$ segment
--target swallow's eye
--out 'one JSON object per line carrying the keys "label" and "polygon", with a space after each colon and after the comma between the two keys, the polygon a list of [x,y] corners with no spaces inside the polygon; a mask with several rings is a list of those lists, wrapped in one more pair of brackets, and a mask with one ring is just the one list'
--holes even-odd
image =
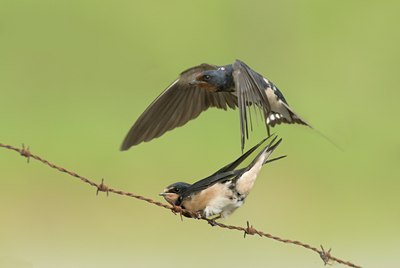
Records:
{"label": "swallow's eye", "polygon": [[209,75],[204,75],[203,78],[203,80],[207,81],[210,80],[211,76]]}

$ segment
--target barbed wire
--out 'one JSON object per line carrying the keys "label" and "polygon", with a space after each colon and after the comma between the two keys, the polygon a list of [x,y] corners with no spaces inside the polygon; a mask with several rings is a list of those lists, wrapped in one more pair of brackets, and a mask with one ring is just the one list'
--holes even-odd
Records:
{"label": "barbed wire", "polygon": [[207,222],[212,226],[216,226],[223,229],[233,230],[243,232],[245,237],[248,235],[258,235],[261,237],[272,239],[279,242],[303,247],[318,254],[323,261],[325,265],[329,264],[330,265],[336,262],[350,267],[361,268],[360,266],[333,256],[330,249],[326,251],[321,244],[320,249],[300,241],[287,239],[282,238],[256,229],[247,221],[247,226],[243,227],[231,225],[227,225],[207,218],[201,217],[196,213],[189,211],[177,206],[172,206],[168,204],[162,203],[146,197],[137,194],[116,189],[108,186],[104,183],[104,178],[99,184],[90,179],[53,163],[37,155],[31,153],[29,147],[22,146],[22,148],[18,148],[10,145],[0,143],[0,147],[17,152],[22,156],[26,158],[29,164],[30,159],[34,159],[46,165],[63,173],[65,173],[76,178],[85,183],[97,189],[96,194],[100,192],[104,192],[108,195],[110,193],[134,198],[169,210],[176,214],[178,214],[197,219]]}

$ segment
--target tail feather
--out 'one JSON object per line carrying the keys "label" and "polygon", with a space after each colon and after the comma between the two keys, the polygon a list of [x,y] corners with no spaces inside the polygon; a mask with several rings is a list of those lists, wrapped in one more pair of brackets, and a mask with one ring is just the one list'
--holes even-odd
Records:
{"label": "tail feather", "polygon": [[233,170],[237,167],[250,155],[262,144],[268,139],[271,137],[269,136],[261,141],[239,157],[239,158],[223,167],[213,174],[213,175],[226,172]]}
{"label": "tail feather", "polygon": [[277,137],[276,135],[271,142],[263,149],[251,163],[248,167],[244,169],[241,173],[236,176],[234,180],[236,183],[235,187],[237,192],[245,196],[249,193],[253,186],[260,171],[261,171],[262,165],[266,163],[268,158],[272,153],[279,145],[283,139],[276,141]]}
{"label": "tail feather", "polygon": [[[320,131],[314,128],[314,127],[304,120],[293,111],[287,104],[283,103],[282,103],[288,110],[290,113],[291,117],[293,121],[292,123],[295,123],[305,125],[317,132],[318,134],[334,146],[341,151],[344,151],[339,145],[330,138]],[[284,122],[287,123],[289,122]]]}
{"label": "tail feather", "polygon": [[265,157],[264,160],[263,165],[267,163],[267,162],[271,162],[285,157],[285,156],[274,159],[268,161],[269,156],[273,153],[274,150],[278,147],[282,140],[282,138],[281,138],[277,141],[275,140],[279,137],[275,136],[270,142],[255,158],[248,167],[249,168],[253,167],[258,161],[260,158],[260,157],[264,156]]}
{"label": "tail feather", "polygon": [[264,165],[268,163],[270,163],[284,158],[288,156],[286,155],[281,155],[283,156],[276,157],[272,159],[266,159],[263,164]]}
{"label": "tail feather", "polygon": [[305,125],[313,129],[313,128],[308,122],[303,119],[297,114],[294,112],[292,108],[284,102],[280,102],[280,104],[284,106],[289,113],[289,118],[287,118],[283,115],[278,113],[271,113],[266,123],[271,125],[272,126],[276,126],[274,125],[284,123],[291,124],[298,124]]}

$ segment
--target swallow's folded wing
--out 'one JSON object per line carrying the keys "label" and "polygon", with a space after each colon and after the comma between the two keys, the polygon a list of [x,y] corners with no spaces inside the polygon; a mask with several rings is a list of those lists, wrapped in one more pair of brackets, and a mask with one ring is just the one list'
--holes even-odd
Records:
{"label": "swallow's folded wing", "polygon": [[216,69],[216,66],[204,64],[190,68],[181,74],[180,78],[175,81],[154,100],[133,125],[122,144],[121,150],[126,150],[133,146],[142,142],[146,142],[161,136],[166,132],[180,126],[197,117],[204,111],[211,107],[214,107],[225,110],[229,108],[235,109],[237,105],[237,100],[235,96],[227,92],[210,92],[204,89],[189,84],[195,77],[197,73],[202,71]]}
{"label": "swallow's folded wing", "polygon": [[196,182],[188,187],[181,195],[176,205],[180,205],[180,202],[188,197],[192,196],[192,195],[201,191],[208,188],[217,183],[222,183],[233,179],[239,174],[243,172],[242,168],[239,170],[234,170],[226,172],[214,174],[208,177]]}
{"label": "swallow's folded wing", "polygon": [[[181,195],[181,200],[195,193],[205,189],[211,186],[216,183],[222,183],[229,180],[235,179],[238,175],[243,173],[248,167],[236,170],[235,169],[257,149],[263,143],[271,137],[267,137],[247,151],[234,161],[230,163],[223,167],[213,174],[201,180],[196,182],[188,187]],[[269,147],[272,144],[270,143]]]}

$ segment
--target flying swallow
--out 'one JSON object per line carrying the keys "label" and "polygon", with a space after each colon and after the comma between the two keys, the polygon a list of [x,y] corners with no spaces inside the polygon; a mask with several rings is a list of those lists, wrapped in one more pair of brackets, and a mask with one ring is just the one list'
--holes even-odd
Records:
{"label": "flying swallow", "polygon": [[204,111],[211,107],[225,110],[239,108],[241,136],[241,148],[243,153],[245,141],[249,135],[249,125],[252,130],[252,122],[250,106],[254,107],[255,117],[258,109],[266,125],[268,136],[270,132],[269,128],[281,123],[310,125],[298,116],[289,105],[280,91],[273,83],[252,69],[242,61],[237,60],[232,64],[221,66],[203,64],[190,68],[182,72],[178,78],[152,102],[136,121],[124,139],[121,150],[127,150],[131,147],[142,142],[147,142],[162,135],[166,132],[180,126],[197,117]]}
{"label": "flying swallow", "polygon": [[166,187],[160,195],[164,197],[166,201],[175,206],[180,206],[185,209],[206,218],[217,215],[214,219],[227,217],[243,204],[246,198],[250,192],[261,169],[264,164],[283,158],[283,156],[268,160],[269,157],[280,143],[282,139],[276,141],[277,137],[275,137],[261,151],[247,167],[239,169],[235,169],[263,143],[269,138],[267,138],[252,148],[237,159],[217,171],[213,174],[193,184],[189,184],[184,182],[178,182]]}

